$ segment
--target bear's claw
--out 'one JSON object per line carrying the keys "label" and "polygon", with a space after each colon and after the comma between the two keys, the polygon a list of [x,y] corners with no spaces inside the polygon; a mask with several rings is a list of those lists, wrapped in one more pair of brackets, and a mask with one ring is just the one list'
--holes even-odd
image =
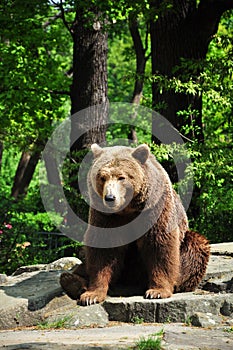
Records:
{"label": "bear's claw", "polygon": [[155,289],[151,289],[147,290],[144,297],[147,299],[159,299],[168,298],[172,296],[172,292],[166,289],[159,289],[153,288]]}
{"label": "bear's claw", "polygon": [[79,304],[83,306],[86,306],[102,302],[105,298],[106,297],[105,293],[101,293],[97,291],[87,291],[80,296]]}

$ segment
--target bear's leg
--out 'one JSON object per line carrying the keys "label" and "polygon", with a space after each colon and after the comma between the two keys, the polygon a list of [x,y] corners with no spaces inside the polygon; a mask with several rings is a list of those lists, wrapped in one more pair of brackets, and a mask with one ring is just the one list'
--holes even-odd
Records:
{"label": "bear's leg", "polygon": [[125,248],[121,249],[115,248],[106,249],[94,248],[87,247],[86,251],[87,271],[89,278],[89,284],[87,289],[80,297],[80,304],[84,306],[102,302],[106,298],[110,283],[114,281],[117,277],[122,269],[124,258],[124,252]]}
{"label": "bear's leg", "polygon": [[181,245],[180,252],[180,275],[178,283],[176,288],[176,292],[186,292],[193,291],[198,285],[203,277],[204,277],[209,259],[210,252],[210,248],[208,240],[203,236],[193,231],[188,231],[185,233],[185,237]]}
{"label": "bear's leg", "polygon": [[86,268],[84,264],[81,264],[76,267],[72,272],[63,272],[60,277],[60,283],[63,289],[70,298],[75,300],[79,299],[81,294],[87,290],[88,282],[88,277],[86,273]]}
{"label": "bear's leg", "polygon": [[180,264],[179,257],[179,238],[178,231],[176,230],[171,232],[168,240],[167,237],[162,241],[161,237],[163,238],[162,233],[161,235],[157,234],[157,241],[154,240],[154,242],[145,237],[138,241],[138,248],[142,257],[147,272],[148,280],[148,289],[145,294],[145,298],[154,299],[163,298],[167,298],[172,296],[177,280],[179,276],[179,268]]}

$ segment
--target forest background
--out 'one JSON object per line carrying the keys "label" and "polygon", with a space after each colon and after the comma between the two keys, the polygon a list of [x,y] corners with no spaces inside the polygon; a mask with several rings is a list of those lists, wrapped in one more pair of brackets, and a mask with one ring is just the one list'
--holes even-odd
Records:
{"label": "forest background", "polygon": [[[107,102],[129,102],[150,108],[160,113],[169,120],[182,137],[192,163],[192,173],[194,177],[194,191],[188,214],[191,228],[206,235],[211,242],[233,241],[232,137],[233,89],[233,5],[232,1],[210,0],[119,1],[81,0],[2,0],[0,6],[0,197],[0,272],[11,273],[21,265],[49,262],[65,254],[75,254],[81,243],[53,234],[57,229],[51,221],[44,209],[39,190],[38,170],[41,160],[41,154],[53,131],[67,116],[90,106]],[[88,146],[94,142],[111,144],[115,138],[130,138],[133,145],[147,142],[158,159],[167,170],[176,189],[177,176],[173,158],[174,145],[162,144],[152,136],[154,125],[147,125],[148,133],[138,127],[125,126],[119,123],[107,128],[101,126],[107,116],[107,112],[93,117],[99,120],[100,127],[87,133],[73,145],[64,167],[64,187],[67,197],[82,217],[86,219],[88,208],[75,185],[75,173]],[[186,176],[191,171],[187,167]],[[79,126],[77,119],[74,128]]]}

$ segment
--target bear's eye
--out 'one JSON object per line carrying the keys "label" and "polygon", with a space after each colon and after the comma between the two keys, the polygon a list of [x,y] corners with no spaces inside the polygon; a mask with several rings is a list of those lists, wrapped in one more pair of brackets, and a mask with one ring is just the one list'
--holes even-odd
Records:
{"label": "bear's eye", "polygon": [[105,182],[106,180],[105,176],[101,176],[100,179],[102,182]]}
{"label": "bear's eye", "polygon": [[121,176],[117,179],[121,181],[125,180],[125,177],[124,176]]}

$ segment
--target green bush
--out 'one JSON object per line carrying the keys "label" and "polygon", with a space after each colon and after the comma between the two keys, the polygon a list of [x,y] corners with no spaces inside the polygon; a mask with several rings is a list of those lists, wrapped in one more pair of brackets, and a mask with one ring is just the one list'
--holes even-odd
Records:
{"label": "green bush", "polygon": [[74,254],[75,250],[80,244],[71,240],[65,236],[54,234],[58,231],[51,223],[51,221],[46,212],[34,212],[32,206],[30,212],[25,211],[23,201],[18,203],[5,197],[1,196],[0,217],[0,248],[1,252],[0,259],[0,273],[12,274],[19,266],[43,263],[48,263],[64,256],[65,252],[69,250],[69,255]]}

